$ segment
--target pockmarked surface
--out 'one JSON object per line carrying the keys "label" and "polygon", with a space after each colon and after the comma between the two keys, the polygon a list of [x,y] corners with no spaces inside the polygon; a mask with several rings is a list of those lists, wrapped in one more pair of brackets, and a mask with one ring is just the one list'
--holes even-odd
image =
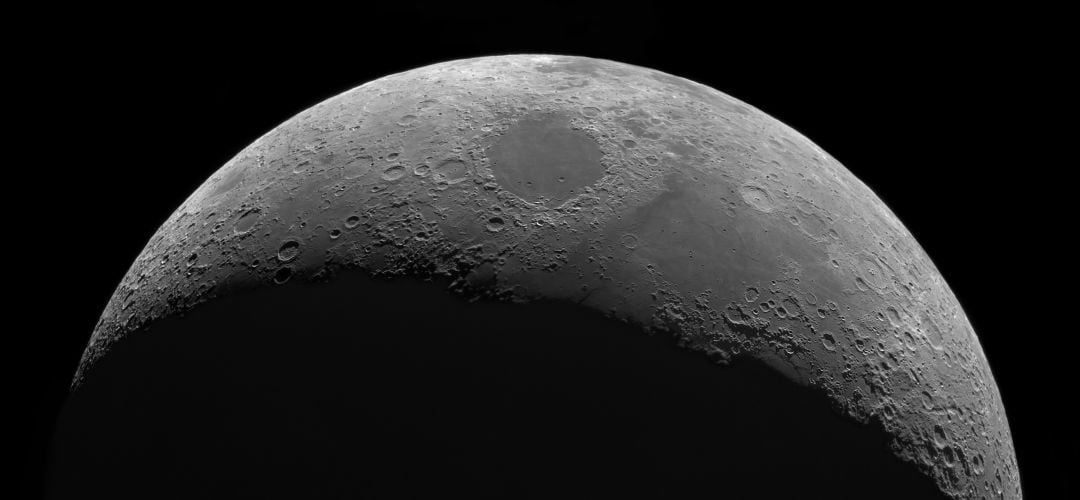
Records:
{"label": "pockmarked surface", "polygon": [[351,268],[376,276],[437,278],[453,292],[480,300],[565,300],[654,332],[674,335],[685,347],[724,363],[743,356],[759,359],[799,383],[821,389],[841,412],[860,422],[879,421],[891,436],[892,451],[930,475],[944,492],[955,498],[1021,498],[1019,476],[1004,407],[978,338],[949,287],[914,238],[869,188],[804,136],[749,105],[706,86],[665,73],[610,61],[566,56],[524,55],[457,60],[387,76],[328,99],[273,129],[230,160],[185,201],[150,240],[113,295],[91,337],[73,384],[77,387],[114,343],[207,301],[247,288],[280,286],[291,281],[326,281]]}

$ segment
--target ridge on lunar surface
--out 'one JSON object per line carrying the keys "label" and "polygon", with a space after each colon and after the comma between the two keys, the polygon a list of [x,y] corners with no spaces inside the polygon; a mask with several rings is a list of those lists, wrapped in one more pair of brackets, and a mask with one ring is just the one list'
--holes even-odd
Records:
{"label": "ridge on lunar surface", "polygon": [[72,385],[77,389],[117,342],[208,301],[250,289],[332,280],[352,268],[376,277],[408,276],[448,283],[447,290],[470,298],[525,303],[551,299],[577,304],[649,331],[675,336],[681,345],[726,364],[737,358],[757,358],[799,384],[820,388],[839,411],[859,422],[879,422],[889,434],[891,451],[932,478],[943,492],[954,498],[1022,498],[1006,411],[978,339],[950,288],[917,242],[878,197],[842,165],[796,131],[747,104],[708,87],[658,71],[610,61],[569,56],[517,55],[451,61],[383,77],[324,101],[266,133],[219,169],[174,212],[147,244],[114,293],[92,335]]}

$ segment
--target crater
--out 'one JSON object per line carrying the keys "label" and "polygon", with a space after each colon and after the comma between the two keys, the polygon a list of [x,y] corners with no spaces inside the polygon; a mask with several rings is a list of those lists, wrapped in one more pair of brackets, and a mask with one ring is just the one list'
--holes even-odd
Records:
{"label": "crater", "polygon": [[766,189],[762,187],[751,185],[746,185],[739,188],[739,193],[745,202],[757,210],[765,213],[769,213],[775,210],[776,206],[770,195]]}
{"label": "crater", "polygon": [[295,240],[288,240],[282,244],[277,254],[278,259],[282,262],[288,262],[294,259],[299,255],[300,243]]}
{"label": "crater", "polygon": [[488,221],[486,225],[487,230],[493,232],[498,232],[504,229],[505,225],[504,219],[498,216],[492,216]]}
{"label": "crater", "polygon": [[859,263],[857,269],[863,282],[878,291],[883,291],[889,287],[890,283],[890,279],[886,270],[874,257],[864,254],[858,256]]}
{"label": "crater", "polygon": [[250,160],[244,160],[226,169],[225,173],[219,177],[213,190],[208,196],[208,198],[214,198],[230,191],[242,182],[247,171],[253,162]]}
{"label": "crater", "polygon": [[400,165],[394,165],[384,170],[381,175],[381,178],[386,181],[395,181],[403,177],[406,172],[405,167],[399,164]]}
{"label": "crater", "polygon": [[539,64],[533,69],[539,73],[552,73],[557,72],[575,75],[580,75],[590,77],[595,77],[599,76],[599,72],[604,66],[600,61],[586,58],[561,58],[545,64]]}
{"label": "crater", "polygon": [[503,188],[528,201],[538,201],[542,197],[558,205],[579,193],[603,177],[604,168],[601,164],[602,152],[596,142],[582,131],[570,128],[568,115],[560,113],[538,113],[527,116],[512,126],[491,145],[487,151],[496,180]]}
{"label": "crater", "polygon": [[248,210],[241,215],[234,225],[234,232],[238,234],[243,234],[250,231],[259,218],[259,210]]}
{"label": "crater", "polygon": [[450,184],[457,184],[466,178],[469,174],[468,166],[462,161],[458,159],[451,158],[443,161],[436,167],[434,175],[436,181],[443,182]]}

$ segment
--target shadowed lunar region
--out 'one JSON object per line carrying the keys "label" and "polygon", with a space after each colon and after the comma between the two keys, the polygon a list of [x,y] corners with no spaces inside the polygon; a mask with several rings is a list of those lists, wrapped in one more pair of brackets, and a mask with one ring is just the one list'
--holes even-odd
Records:
{"label": "shadowed lunar region", "polygon": [[266,133],[218,170],[177,209],[146,245],[112,296],[86,348],[55,433],[50,482],[51,497],[415,497],[423,495],[528,498],[581,497],[1022,498],[1015,455],[1002,401],[976,335],[951,290],[914,238],[871,190],[807,138],[748,104],[695,82],[645,68],[580,56],[514,55],[445,62],[380,78],[320,103]]}

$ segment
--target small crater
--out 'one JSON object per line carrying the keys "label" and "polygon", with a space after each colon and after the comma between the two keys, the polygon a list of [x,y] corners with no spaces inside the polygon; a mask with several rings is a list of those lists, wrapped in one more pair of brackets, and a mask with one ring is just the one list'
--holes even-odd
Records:
{"label": "small crater", "polygon": [[981,454],[976,454],[971,459],[973,470],[977,475],[981,475],[985,472],[984,464],[985,460],[983,458]]}
{"label": "small crater", "polygon": [[234,232],[238,234],[246,233],[252,229],[259,217],[259,210],[249,210],[240,216],[234,225]]}
{"label": "small crater", "polygon": [[360,224],[360,217],[356,215],[352,215],[347,217],[345,221],[345,228],[352,229],[356,227]]}
{"label": "small crater", "polygon": [[435,182],[444,182],[448,184],[456,184],[462,181],[469,175],[469,171],[467,165],[462,161],[458,159],[448,159],[443,161],[435,168],[434,175]]}
{"label": "small crater", "polygon": [[637,145],[636,141],[631,140],[627,139],[622,141],[623,146],[628,149],[633,149],[637,147]]}
{"label": "small crater", "polygon": [[739,193],[745,202],[755,209],[764,213],[769,213],[776,210],[776,206],[769,192],[763,187],[751,185],[747,185],[739,188]]}
{"label": "small crater", "polygon": [[295,240],[286,240],[281,246],[278,251],[277,256],[278,260],[282,262],[288,262],[294,259],[299,255],[300,249],[300,243]]}
{"label": "small crater", "polygon": [[639,242],[638,237],[632,234],[628,233],[620,236],[620,244],[628,249],[634,249],[638,246]]}
{"label": "small crater", "polygon": [[499,216],[494,216],[489,218],[486,224],[486,229],[491,232],[498,232],[502,231],[505,227],[505,222],[503,218]]}
{"label": "small crater", "polygon": [[243,180],[252,160],[244,160],[236,163],[229,167],[226,171],[217,181],[216,186],[213,191],[209,194],[209,198],[214,198],[232,190]]}
{"label": "small crater", "polygon": [[821,341],[824,348],[829,351],[836,351],[836,340],[833,334],[829,332],[824,332],[821,337]]}
{"label": "small crater", "polygon": [[612,72],[613,68],[605,68],[602,62],[595,60],[584,58],[557,58],[557,59],[539,64],[535,67],[535,72],[544,73],[559,72],[563,73],[596,77],[602,68]]}
{"label": "small crater", "polygon": [[753,287],[747,287],[744,293],[744,298],[746,302],[751,303],[756,302],[760,295],[760,293],[757,288]]}
{"label": "small crater", "polygon": [[589,118],[593,118],[599,115],[602,112],[599,108],[591,106],[586,106],[581,109],[582,115]]}
{"label": "small crater", "polygon": [[395,181],[401,178],[406,174],[406,170],[404,166],[400,165],[394,165],[387,168],[382,172],[381,177],[384,181]]}
{"label": "small crater", "polygon": [[922,391],[921,396],[922,404],[925,410],[929,411],[934,409],[934,405],[933,398],[931,394],[926,391]]}
{"label": "small crater", "polygon": [[399,119],[397,123],[398,125],[403,127],[408,126],[415,124],[418,120],[418,116],[411,114],[406,114]]}
{"label": "small crater", "polygon": [[891,282],[888,274],[881,264],[874,258],[868,255],[861,255],[859,258],[859,273],[866,285],[873,288],[878,291],[882,291],[888,288]]}
{"label": "small crater", "polygon": [[905,344],[909,350],[913,352],[917,350],[917,343],[915,338],[910,331],[904,331],[903,336]]}
{"label": "small crater", "polygon": [[425,164],[421,164],[414,168],[413,173],[418,176],[423,177],[427,176],[430,172],[431,169],[429,165]]}
{"label": "small crater", "polygon": [[338,228],[334,228],[329,231],[329,235],[331,239],[337,239],[342,233],[342,231]]}
{"label": "small crater", "polygon": [[886,308],[886,316],[892,326],[898,328],[904,325],[899,312],[896,308],[890,306]]}
{"label": "small crater", "polygon": [[290,267],[281,267],[275,274],[273,280],[277,284],[282,284],[286,283],[290,279],[292,275],[292,271]]}

